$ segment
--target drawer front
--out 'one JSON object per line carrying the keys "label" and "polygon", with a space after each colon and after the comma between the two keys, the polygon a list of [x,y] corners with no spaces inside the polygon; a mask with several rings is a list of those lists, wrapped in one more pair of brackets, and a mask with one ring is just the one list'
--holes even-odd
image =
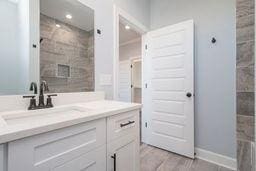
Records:
{"label": "drawer front", "polygon": [[8,171],[16,171],[20,170],[33,171],[46,171],[56,167],[64,164],[71,160],[89,152],[105,144],[106,144],[106,120],[104,119],[93,121],[54,131],[26,138],[9,143],[8,156]]}
{"label": "drawer front", "polygon": [[134,134],[135,136],[139,136],[139,110],[134,110],[136,111],[132,111],[112,116],[108,118],[107,119],[107,141],[111,141],[116,139],[117,138],[130,134]]}

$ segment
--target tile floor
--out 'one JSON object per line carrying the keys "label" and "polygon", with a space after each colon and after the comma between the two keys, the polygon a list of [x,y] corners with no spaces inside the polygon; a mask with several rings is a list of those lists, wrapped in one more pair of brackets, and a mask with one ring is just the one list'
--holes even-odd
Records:
{"label": "tile floor", "polygon": [[140,149],[141,155],[141,171],[233,171],[231,170],[214,164],[198,159],[193,160],[176,154],[172,153],[144,144],[142,144]]}

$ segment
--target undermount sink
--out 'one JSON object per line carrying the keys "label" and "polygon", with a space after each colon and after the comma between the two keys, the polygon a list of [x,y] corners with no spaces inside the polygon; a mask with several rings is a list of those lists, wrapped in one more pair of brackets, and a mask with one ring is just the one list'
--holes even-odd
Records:
{"label": "undermount sink", "polygon": [[51,121],[56,119],[59,120],[68,119],[72,117],[76,117],[77,116],[85,113],[90,111],[90,109],[85,108],[76,106],[73,106],[69,107],[61,107],[55,108],[45,109],[30,111],[21,112],[13,113],[6,114],[2,115],[2,120],[8,125],[21,124],[25,124],[39,122]]}

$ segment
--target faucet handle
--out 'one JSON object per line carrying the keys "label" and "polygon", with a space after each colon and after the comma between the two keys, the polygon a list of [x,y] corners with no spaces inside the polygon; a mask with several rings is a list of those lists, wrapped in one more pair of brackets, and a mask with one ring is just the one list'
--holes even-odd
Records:
{"label": "faucet handle", "polygon": [[29,95],[27,96],[23,96],[23,98],[35,98],[35,96],[33,95]]}
{"label": "faucet handle", "polygon": [[52,100],[52,98],[50,97],[57,96],[57,94],[49,94],[51,95],[46,95],[48,96],[47,101],[46,107],[49,108],[53,107]]}
{"label": "faucet handle", "polygon": [[30,100],[30,104],[28,108],[28,110],[33,110],[37,109],[35,96],[23,96],[23,98],[32,98]]}

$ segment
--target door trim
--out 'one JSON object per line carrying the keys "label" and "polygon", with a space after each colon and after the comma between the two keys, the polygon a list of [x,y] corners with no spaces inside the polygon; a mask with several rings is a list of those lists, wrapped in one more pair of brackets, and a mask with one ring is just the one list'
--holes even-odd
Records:
{"label": "door trim", "polygon": [[[143,35],[147,33],[149,29],[143,24],[124,10],[119,7],[116,5],[115,4],[113,8],[114,18],[114,46],[113,65],[113,96],[114,100],[118,100],[118,81],[119,61],[119,22],[123,20],[130,24],[132,27],[133,28],[143,36]],[[142,47],[144,43],[142,38]]]}

